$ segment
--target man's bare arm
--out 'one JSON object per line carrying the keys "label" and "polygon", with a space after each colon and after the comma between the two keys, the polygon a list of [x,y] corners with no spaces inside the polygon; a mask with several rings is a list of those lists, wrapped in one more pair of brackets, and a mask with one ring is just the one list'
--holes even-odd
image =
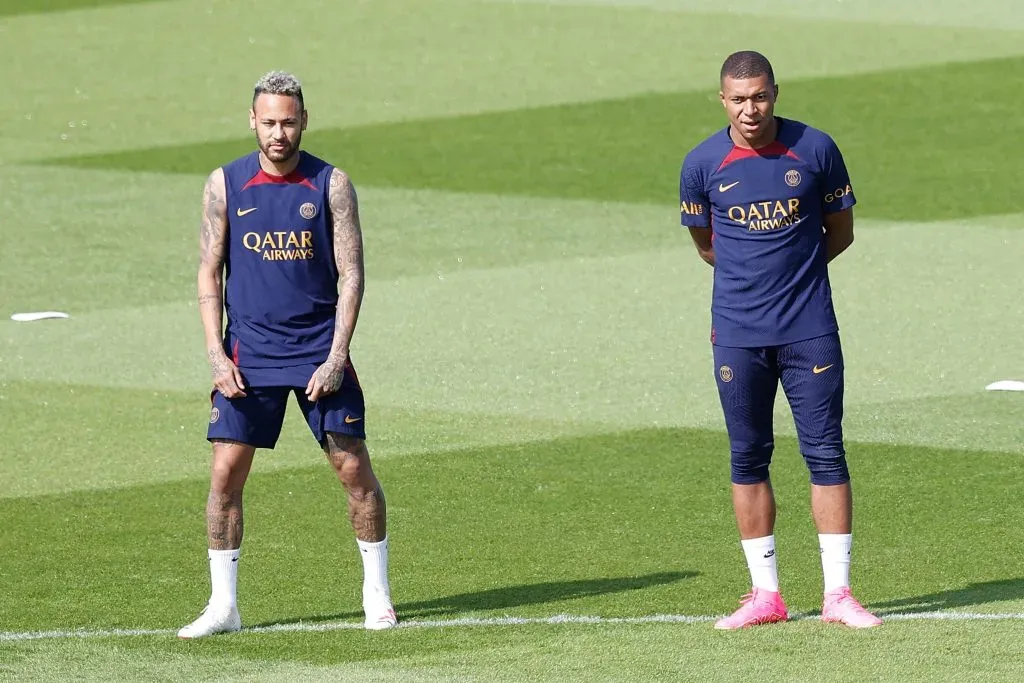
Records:
{"label": "man's bare arm", "polygon": [[700,257],[711,266],[715,266],[715,257],[712,239],[713,233],[710,228],[701,228],[689,227],[690,234]]}
{"label": "man's bare arm", "polygon": [[334,169],[331,177],[328,197],[332,218],[334,256],[339,274],[339,296],[332,347],[328,359],[314,374],[307,388],[307,394],[312,400],[335,391],[340,387],[349,353],[350,345],[358,320],[365,284],[362,236],[359,216],[357,195],[349,177],[342,170]]}
{"label": "man's bare arm", "polygon": [[347,359],[351,340],[357,323],[365,285],[363,246],[356,191],[349,178],[344,172],[335,169],[331,175],[329,197],[333,221],[333,236],[335,260],[339,271],[339,300],[335,331],[331,355],[338,358]]}
{"label": "man's bare arm", "polygon": [[854,222],[853,211],[852,207],[842,211],[826,214],[824,218],[824,226],[827,262],[830,262],[849,247],[854,242]]}
{"label": "man's bare arm", "polygon": [[200,232],[200,261],[197,286],[199,307],[213,380],[218,390],[229,398],[244,396],[242,378],[238,370],[225,354],[223,348],[223,267],[227,251],[228,225],[225,182],[222,169],[218,168],[210,174],[204,187],[202,217]]}

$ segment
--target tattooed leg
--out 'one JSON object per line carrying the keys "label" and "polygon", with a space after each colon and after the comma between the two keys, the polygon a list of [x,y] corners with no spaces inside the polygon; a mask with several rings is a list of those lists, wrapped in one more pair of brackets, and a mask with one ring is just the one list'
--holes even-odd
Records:
{"label": "tattooed leg", "polygon": [[243,526],[242,494],[244,485],[251,467],[255,449],[250,446],[234,442],[216,441],[213,447],[213,461],[211,473],[211,483],[206,512],[209,548],[213,550],[226,550],[239,548],[242,540]]}
{"label": "tattooed leg", "polygon": [[206,512],[208,529],[209,548],[215,550],[227,550],[240,548],[244,527],[242,505],[242,490],[225,494],[211,490],[208,499]]}
{"label": "tattooed leg", "polygon": [[348,494],[348,514],[357,538],[361,541],[373,543],[381,541],[386,537],[386,505],[384,495],[370,464],[369,454],[364,440],[329,432],[326,439],[325,452],[339,479]]}

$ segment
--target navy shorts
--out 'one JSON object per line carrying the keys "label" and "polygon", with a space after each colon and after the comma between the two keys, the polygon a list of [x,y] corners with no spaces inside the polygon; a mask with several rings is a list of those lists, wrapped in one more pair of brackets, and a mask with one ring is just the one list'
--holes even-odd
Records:
{"label": "navy shorts", "polygon": [[[215,390],[212,394],[212,406],[207,439],[237,441],[257,448],[274,449],[282,428],[289,394],[293,394],[317,443],[324,445],[327,432],[333,432],[365,440],[365,408],[363,394],[354,368],[349,362],[345,368],[343,383],[338,391],[311,403],[305,394],[306,384],[317,366],[308,366],[304,369],[288,369],[293,379],[290,384],[265,386],[257,379],[257,386],[250,386],[250,376],[259,377],[259,372],[242,370],[246,385],[244,398],[228,399]],[[264,379],[275,373],[264,373]]]}
{"label": "navy shorts", "polygon": [[756,483],[768,480],[768,468],[774,448],[773,411],[778,386],[780,381],[793,415],[801,452],[811,471],[811,482],[818,484],[835,484],[848,482],[842,429],[844,378],[844,366],[839,334],[828,335],[777,347],[750,348],[713,347],[716,379],[730,442],[732,461],[732,481],[738,484]]}

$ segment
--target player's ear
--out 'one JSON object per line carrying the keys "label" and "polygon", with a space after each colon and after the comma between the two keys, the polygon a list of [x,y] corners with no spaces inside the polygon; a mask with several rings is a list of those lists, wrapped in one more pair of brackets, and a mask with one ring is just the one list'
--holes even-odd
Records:
{"label": "player's ear", "polygon": [[305,132],[308,122],[308,112],[305,110],[303,110],[301,120],[301,130]]}
{"label": "player's ear", "polygon": [[778,95],[779,89],[778,84],[774,84],[773,87],[773,101],[778,99]]}
{"label": "player's ear", "polygon": [[249,120],[250,130],[256,131],[256,116],[254,110],[250,108],[249,113]]}
{"label": "player's ear", "polygon": [[724,108],[727,108],[727,105],[725,97],[723,92],[719,90],[719,97],[722,104]]}

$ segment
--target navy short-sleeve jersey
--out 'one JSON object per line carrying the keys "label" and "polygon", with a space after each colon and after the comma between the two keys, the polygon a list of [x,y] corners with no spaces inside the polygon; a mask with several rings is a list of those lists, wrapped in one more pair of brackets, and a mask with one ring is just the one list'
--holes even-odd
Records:
{"label": "navy short-sleeve jersey", "polygon": [[261,169],[257,151],[224,165],[228,221],[228,245],[225,268],[226,349],[239,368],[268,370],[323,363],[332,345],[338,298],[338,272],[334,256],[328,197],[332,165],[302,151],[297,169],[285,176],[270,175]]}
{"label": "navy short-sleeve jersey", "polygon": [[776,141],[757,150],[735,146],[726,127],[703,141],[686,156],[680,174],[680,209],[682,226],[711,229],[715,255],[712,303],[712,342],[719,346],[758,347],[788,344],[838,331],[828,276],[823,224],[824,215],[852,208],[856,202],[844,160],[835,142],[826,133],[796,121],[779,117]]}

